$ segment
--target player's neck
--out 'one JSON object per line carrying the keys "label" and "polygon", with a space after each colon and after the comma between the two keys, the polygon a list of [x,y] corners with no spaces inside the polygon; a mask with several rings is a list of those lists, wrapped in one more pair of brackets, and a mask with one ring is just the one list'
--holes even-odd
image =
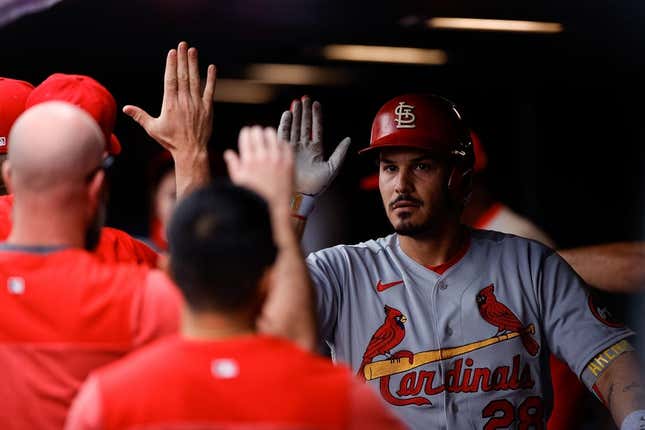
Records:
{"label": "player's neck", "polygon": [[26,207],[14,203],[12,230],[6,242],[16,245],[25,246],[64,246],[76,248],[85,248],[86,233],[82,227],[83,221],[80,215],[75,217],[75,211],[71,210],[65,213],[57,210],[47,211],[42,208]]}
{"label": "player's neck", "polygon": [[468,237],[467,231],[456,219],[455,222],[451,223],[442,227],[439,234],[424,236],[407,236],[399,235],[399,241],[402,251],[408,256],[418,263],[424,266],[437,266],[447,262],[460,251]]}
{"label": "player's neck", "polygon": [[186,306],[182,312],[181,331],[182,336],[189,339],[204,340],[221,340],[234,337],[247,335],[255,333],[255,321],[247,315],[243,314],[235,315],[210,312],[195,312]]}

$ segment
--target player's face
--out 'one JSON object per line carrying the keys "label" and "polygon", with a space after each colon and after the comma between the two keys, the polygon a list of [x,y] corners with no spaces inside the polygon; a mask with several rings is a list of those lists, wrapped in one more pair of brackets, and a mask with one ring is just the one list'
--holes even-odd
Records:
{"label": "player's face", "polygon": [[435,228],[440,228],[444,219],[448,216],[449,198],[447,187],[448,167],[445,163],[433,158],[424,151],[412,149],[390,149],[381,151],[379,162],[379,186],[386,213],[397,234],[408,236],[418,236],[426,234]]}

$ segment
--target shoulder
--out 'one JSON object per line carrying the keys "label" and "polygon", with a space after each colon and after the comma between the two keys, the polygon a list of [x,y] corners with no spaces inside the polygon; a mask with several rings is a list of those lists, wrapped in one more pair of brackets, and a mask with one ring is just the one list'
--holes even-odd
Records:
{"label": "shoulder", "polygon": [[99,243],[96,250],[96,254],[103,260],[109,262],[121,262],[141,264],[145,264],[151,266],[156,266],[158,254],[144,243],[132,237],[124,231],[109,227],[103,227],[101,230],[101,235]]}
{"label": "shoulder", "polygon": [[330,359],[303,349],[287,340],[265,336],[263,342],[266,347],[265,351],[268,357],[289,357],[282,364],[283,372],[299,381],[304,385],[329,384],[337,385],[339,388],[346,389],[349,385],[354,376],[346,366],[342,364],[335,364]]}
{"label": "shoulder", "polygon": [[479,255],[486,255],[488,260],[493,259],[498,259],[501,263],[513,261],[520,263],[521,267],[523,261],[532,266],[539,264],[557,252],[538,241],[529,239],[511,234],[494,231],[484,230],[471,230],[471,246],[475,249]]}
{"label": "shoulder", "polygon": [[142,290],[151,270],[147,267],[126,263],[114,263],[106,262],[96,255],[87,251],[79,249],[70,249],[42,256],[43,267],[47,267],[53,274],[57,273],[68,280],[75,279],[86,285],[98,286],[104,291],[112,289],[122,294],[131,294],[133,290]]}
{"label": "shoulder", "polygon": [[496,218],[489,224],[487,228],[512,234],[538,241],[550,247],[554,247],[554,240],[542,230],[533,222],[529,219],[520,215],[507,206],[502,206]]}
{"label": "shoulder", "polygon": [[343,244],[328,248],[312,253],[308,256],[308,261],[314,261],[317,259],[328,259],[333,257],[342,256],[358,258],[365,257],[375,257],[385,253],[397,246],[397,237],[395,233],[388,236],[351,245],[347,245]]}
{"label": "shoulder", "polygon": [[179,337],[174,335],[165,337],[141,348],[135,350],[122,359],[113,362],[101,368],[94,373],[101,386],[101,388],[108,391],[112,388],[117,389],[129,386],[135,381],[140,382],[150,377],[155,378],[155,375],[162,375],[168,371],[167,368],[171,366],[174,361],[173,359],[177,354],[178,348],[181,342]]}

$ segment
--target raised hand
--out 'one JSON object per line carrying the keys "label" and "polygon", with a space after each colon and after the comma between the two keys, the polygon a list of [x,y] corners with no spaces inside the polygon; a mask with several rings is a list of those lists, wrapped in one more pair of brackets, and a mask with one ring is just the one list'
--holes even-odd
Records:
{"label": "raised hand", "polygon": [[324,161],[322,114],[320,103],[316,101],[312,102],[310,98],[306,96],[293,102],[290,110],[283,112],[278,130],[278,138],[288,142],[293,146],[295,154],[295,192],[315,196],[326,190],[336,176],[352,140],[348,136],[340,142],[328,161]]}
{"label": "raised hand", "polygon": [[170,50],[167,55],[164,80],[164,93],[160,115],[155,118],[137,106],[126,105],[122,111],[140,124],[150,136],[171,153],[176,164],[178,197],[188,188],[206,182],[209,178],[207,144],[212,134],[213,112],[213,101],[216,79],[216,70],[214,65],[209,65],[204,89],[202,91],[199,68],[197,48],[189,48],[187,42],[181,42],[177,49]]}
{"label": "raised hand", "polygon": [[308,273],[300,248],[298,239],[291,225],[289,202],[293,191],[294,157],[292,146],[278,139],[275,129],[256,127],[250,128],[246,127],[239,134],[239,155],[230,149],[225,152],[224,157],[231,179],[235,184],[249,188],[263,197],[268,203],[272,222],[274,239],[278,247],[279,252],[268,283],[267,296],[256,324],[260,332],[290,339],[306,349],[312,350],[316,344],[316,320],[314,316],[314,299]]}
{"label": "raised hand", "polygon": [[278,207],[287,210],[293,189],[294,157],[291,147],[284,142],[278,140],[275,129],[256,127],[245,127],[240,131],[238,144],[239,155],[231,150],[224,151],[224,159],[227,165],[230,177],[235,184],[246,187],[258,193],[273,207]]}

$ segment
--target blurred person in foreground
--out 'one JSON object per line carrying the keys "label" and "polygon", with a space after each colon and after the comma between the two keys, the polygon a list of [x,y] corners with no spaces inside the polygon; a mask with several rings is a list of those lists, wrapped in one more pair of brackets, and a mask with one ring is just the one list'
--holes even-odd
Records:
{"label": "blurred person in foreground", "polygon": [[[107,168],[111,162],[113,157],[120,153],[122,147],[113,132],[116,116],[116,102],[107,89],[95,80],[87,76],[79,75],[70,75],[58,73],[52,75],[31,91],[24,100],[13,100],[13,110],[20,112],[33,106],[50,101],[63,101],[74,105],[86,111],[98,124],[104,136],[106,142],[105,155]],[[156,267],[158,258],[157,254],[145,244],[133,238],[123,231],[105,226],[101,231],[100,237],[95,252],[105,262],[131,262]],[[14,196],[9,194],[0,197],[0,240],[5,240],[11,230]],[[3,86],[0,81],[0,96],[2,103],[9,102]],[[56,162],[67,155],[62,148],[50,162]],[[0,148],[0,152],[10,150],[8,139],[5,146]]]}
{"label": "blurred person in foreground", "polygon": [[148,236],[145,240],[150,246],[158,252],[168,252],[167,228],[176,203],[176,187],[174,161],[171,154],[167,151],[163,151],[157,156],[153,160],[150,167],[149,178],[150,176],[150,217]]}
{"label": "blurred person in foreground", "polygon": [[181,297],[173,284],[162,272],[133,264],[107,264],[90,252],[98,243],[101,230],[105,192],[105,174],[104,167],[105,135],[90,115],[71,104],[60,102],[46,102],[27,110],[15,123],[10,134],[11,150],[2,170],[4,180],[13,195],[13,224],[6,242],[0,244],[0,284],[6,286],[0,292],[0,348],[0,399],[0,427],[4,429],[59,429],[63,427],[68,408],[78,389],[91,370],[106,364],[153,340],[178,331]]}
{"label": "blurred person in foreground", "polygon": [[[255,128],[240,132],[240,156],[230,151],[225,154],[231,178],[238,185],[218,184],[200,188],[181,202],[172,218],[169,231],[171,273],[186,299],[180,336],[163,340],[123,360],[95,373],[89,378],[74,404],[66,426],[67,430],[113,429],[179,429],[198,428],[245,429],[252,428],[365,429],[393,429],[402,428],[385,410],[377,398],[344,367],[335,367],[330,361],[307,352],[284,340],[256,333],[256,321],[264,304],[273,264],[282,252],[298,253],[298,241],[290,225],[289,202],[292,193],[293,155],[289,145],[278,141],[274,130]],[[302,284],[308,283],[303,263],[299,272]]]}

